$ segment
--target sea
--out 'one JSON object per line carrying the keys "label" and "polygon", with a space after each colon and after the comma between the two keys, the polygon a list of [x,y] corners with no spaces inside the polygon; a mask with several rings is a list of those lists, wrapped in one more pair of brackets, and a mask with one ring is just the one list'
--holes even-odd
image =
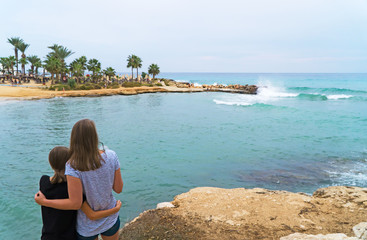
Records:
{"label": "sea", "polygon": [[77,120],[88,118],[95,121],[100,139],[104,146],[115,151],[119,157],[124,185],[123,193],[114,195],[123,202],[120,214],[122,224],[132,220],[145,210],[155,208],[157,203],[173,200],[175,196],[193,188],[206,186],[224,188],[263,188],[312,194],[317,188],[340,185],[367,187],[367,73],[328,73],[324,74],[266,73],[162,73],[158,76],[197,84],[254,84],[259,86],[257,95],[206,92],[198,93],[152,93],[139,95],[72,98],[59,98],[36,100],[20,100],[0,99],[0,239],[40,239],[42,224],[40,207],[34,201],[34,194],[39,190],[39,178],[44,174],[53,175],[48,160],[48,153],[55,146],[68,146],[72,127]]}

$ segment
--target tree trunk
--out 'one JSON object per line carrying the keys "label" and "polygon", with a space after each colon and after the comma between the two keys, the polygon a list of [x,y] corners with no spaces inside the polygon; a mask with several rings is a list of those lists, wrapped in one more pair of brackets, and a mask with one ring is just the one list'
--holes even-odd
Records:
{"label": "tree trunk", "polygon": [[[22,72],[24,76],[25,74],[25,64],[22,63]],[[25,60],[26,56],[23,52],[21,56],[23,60],[24,58]]]}
{"label": "tree trunk", "polygon": [[136,68],[137,70],[137,79],[140,83],[140,81],[138,73],[138,68]]}
{"label": "tree trunk", "polygon": [[133,66],[132,69],[132,81],[134,79],[133,76]]}
{"label": "tree trunk", "polygon": [[[15,50],[16,66],[17,73],[16,71],[16,77],[18,74],[18,52],[17,48],[13,49]],[[13,76],[14,74],[14,69],[13,71]]]}

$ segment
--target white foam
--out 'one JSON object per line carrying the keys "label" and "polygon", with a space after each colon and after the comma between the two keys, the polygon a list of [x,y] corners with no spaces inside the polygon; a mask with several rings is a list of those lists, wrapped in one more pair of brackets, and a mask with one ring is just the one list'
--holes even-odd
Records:
{"label": "white foam", "polygon": [[227,95],[223,95],[221,99],[216,99],[213,101],[217,104],[244,106],[252,105],[257,103],[268,104],[272,102],[277,101],[283,98],[295,97],[299,94],[295,93],[287,93],[283,87],[278,87],[274,86],[268,81],[264,83],[264,81],[260,81],[257,85],[259,87],[256,95],[239,94]]}
{"label": "white foam", "polygon": [[327,98],[331,100],[346,99],[353,97],[353,95],[350,95],[341,94],[337,95],[327,95]]}
{"label": "white foam", "polygon": [[21,102],[21,100],[12,98],[0,97],[0,105],[6,105],[14,103]]}
{"label": "white foam", "polygon": [[194,87],[201,87],[202,85],[203,84],[195,83],[194,82]]}
{"label": "white foam", "polygon": [[239,102],[223,101],[214,99],[213,101],[217,104],[222,105],[230,105],[243,106],[247,106],[252,105],[251,103],[243,102]]}
{"label": "white foam", "polygon": [[328,175],[329,173],[331,177],[336,178],[337,181],[343,183],[341,184],[354,185],[362,185],[366,184],[367,180],[367,175],[363,173],[359,172],[352,171],[340,172],[327,171]]}

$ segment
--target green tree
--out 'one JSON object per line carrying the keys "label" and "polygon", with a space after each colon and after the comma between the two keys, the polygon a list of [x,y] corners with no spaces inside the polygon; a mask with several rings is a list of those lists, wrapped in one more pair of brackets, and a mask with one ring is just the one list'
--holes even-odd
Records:
{"label": "green tree", "polygon": [[47,47],[52,50],[54,50],[48,54],[48,56],[56,58],[60,60],[61,64],[61,66],[56,73],[57,74],[59,73],[61,76],[62,78],[67,70],[65,59],[75,53],[61,45],[55,44],[54,45]]}
{"label": "green tree", "polygon": [[18,48],[21,52],[22,53],[20,62],[22,67],[22,73],[24,76],[25,72],[25,66],[27,63],[27,61],[25,53],[26,49],[31,45],[25,43],[22,41],[18,46]]}
{"label": "green tree", "polygon": [[82,72],[83,70],[82,74],[84,77],[84,71],[87,70],[87,60],[86,56],[83,56],[79,57],[79,58],[74,61],[76,61],[81,64],[82,68]]}
{"label": "green tree", "polygon": [[143,67],[142,66],[142,61],[140,57],[134,55],[134,68],[136,68],[137,70],[137,78],[139,78],[138,71],[139,68]]}
{"label": "green tree", "polygon": [[34,73],[36,76],[37,78],[38,74],[38,68],[42,67],[42,63],[40,58],[38,61],[34,63],[35,71],[35,73]]}
{"label": "green tree", "polygon": [[62,69],[62,63],[60,59],[54,56],[47,56],[47,58],[44,62],[44,67],[47,71],[51,73],[51,77],[52,81],[51,83],[52,85],[54,81],[54,74],[56,74],[62,70],[59,69]]}
{"label": "green tree", "polygon": [[8,38],[8,44],[9,42],[12,46],[13,45],[15,53],[16,65],[16,71],[17,69],[16,75],[18,75],[18,53],[19,45],[24,42],[23,41],[21,38],[17,37],[11,37],[13,38]]}
{"label": "green tree", "polygon": [[3,74],[8,73],[6,74],[10,74],[10,70],[12,67],[10,58],[6,57],[2,57],[1,59],[0,57],[0,63],[2,67],[2,70],[1,70]]}
{"label": "green tree", "polygon": [[30,73],[33,74],[34,74],[34,70],[35,66],[36,63],[41,61],[40,58],[34,55],[30,55],[32,56],[28,56],[27,59],[28,61],[31,65]]}
{"label": "green tree", "polygon": [[103,71],[104,74],[110,78],[116,75],[116,74],[115,70],[111,67],[109,67],[104,70]]}
{"label": "green tree", "polygon": [[22,75],[25,75],[25,65],[29,64],[28,63],[27,59],[22,57],[19,61],[20,64],[21,62],[22,70]]}
{"label": "green tree", "polygon": [[84,72],[82,64],[74,60],[70,65],[70,70],[73,77],[74,75],[77,79],[77,82],[80,83],[80,77],[84,76],[83,75],[83,71]]}
{"label": "green tree", "polygon": [[92,72],[92,77],[93,81],[97,82],[96,81],[98,80],[99,74],[101,70],[101,63],[96,59],[90,59],[88,62],[87,69]]}
{"label": "green tree", "polygon": [[151,64],[148,69],[148,73],[152,75],[153,75],[153,79],[155,79],[155,76],[159,74],[160,72],[159,66],[156,64]]}
{"label": "green tree", "polygon": [[133,55],[129,55],[127,59],[127,68],[130,68],[131,66],[132,72],[132,79],[134,79],[133,73],[133,69],[134,69],[136,64],[135,63],[136,57],[138,56],[131,54]]}

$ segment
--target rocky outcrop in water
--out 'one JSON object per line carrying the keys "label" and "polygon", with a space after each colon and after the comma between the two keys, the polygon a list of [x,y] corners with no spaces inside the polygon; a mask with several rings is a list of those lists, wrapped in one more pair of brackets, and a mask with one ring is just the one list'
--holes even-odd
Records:
{"label": "rocky outcrop in water", "polygon": [[181,194],[175,197],[172,208],[165,207],[144,212],[121,230],[121,239],[259,239],[279,239],[295,233],[310,235],[342,233],[350,237],[354,237],[353,227],[362,222],[367,222],[367,188],[337,186],[319,189],[311,196],[301,193],[294,193],[283,191],[275,191],[258,188],[252,189],[225,189],[205,187],[193,189],[186,193]]}

